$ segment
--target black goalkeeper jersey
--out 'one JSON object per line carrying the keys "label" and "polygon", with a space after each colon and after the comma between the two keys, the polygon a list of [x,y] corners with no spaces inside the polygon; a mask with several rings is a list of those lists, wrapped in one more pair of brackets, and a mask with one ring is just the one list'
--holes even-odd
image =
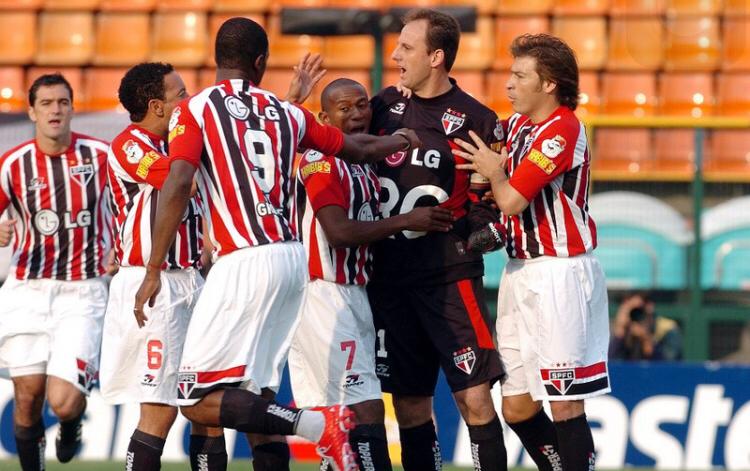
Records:
{"label": "black goalkeeper jersey", "polygon": [[482,255],[467,253],[463,250],[470,231],[466,215],[471,204],[469,189],[470,172],[455,170],[456,158],[450,150],[457,147],[453,140],[458,137],[471,143],[468,131],[473,130],[489,145],[496,149],[503,138],[503,129],[494,112],[454,85],[451,90],[437,97],[425,99],[416,96],[406,99],[393,87],[386,88],[372,99],[373,116],[370,133],[378,135],[389,134],[400,128],[414,129],[422,142],[422,147],[394,154],[378,164],[377,171],[382,186],[380,207],[383,217],[405,213],[418,206],[439,206],[451,209],[457,219],[449,233],[404,231],[373,245],[373,283],[425,285],[440,284],[483,275]]}

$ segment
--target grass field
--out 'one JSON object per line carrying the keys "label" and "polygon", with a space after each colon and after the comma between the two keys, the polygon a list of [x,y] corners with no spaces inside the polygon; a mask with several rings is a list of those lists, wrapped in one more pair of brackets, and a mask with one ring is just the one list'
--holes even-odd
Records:
{"label": "grass field", "polygon": [[[124,470],[124,464],[120,462],[109,461],[109,462],[73,462],[63,465],[53,460],[48,460],[46,469],[49,471],[120,471]],[[190,471],[189,463],[165,463],[162,467],[162,471]],[[230,462],[228,471],[249,471],[251,468],[249,461],[238,461]],[[0,471],[18,471],[20,467],[17,461],[0,461]],[[290,471],[318,471],[318,466],[314,464],[293,464]],[[462,471],[471,469],[463,467],[444,466],[444,471]],[[402,471],[402,467],[396,467],[394,470]]]}

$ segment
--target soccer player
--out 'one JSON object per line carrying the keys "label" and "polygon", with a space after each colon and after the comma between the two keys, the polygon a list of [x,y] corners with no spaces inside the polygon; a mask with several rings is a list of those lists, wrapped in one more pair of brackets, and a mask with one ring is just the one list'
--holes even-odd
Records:
{"label": "soccer player", "polygon": [[[362,470],[391,470],[384,423],[384,409],[380,384],[375,372],[375,330],[365,288],[371,267],[368,244],[404,230],[425,231],[449,231],[452,221],[450,210],[436,207],[422,207],[391,218],[378,220],[380,184],[371,165],[350,163],[314,150],[308,150],[301,159],[297,179],[298,218],[307,257],[310,281],[307,286],[299,325],[292,342],[289,360],[290,375],[296,406],[301,407],[330,406],[338,403],[348,405],[357,416],[357,425],[350,435],[350,442],[357,453],[358,464]],[[322,111],[319,116],[323,123],[337,127],[347,134],[366,133],[369,128],[371,115],[367,92],[360,83],[347,79],[338,79],[329,84],[321,94]]]}
{"label": "soccer player", "polygon": [[[368,290],[378,336],[377,371],[385,391],[392,393],[402,446],[402,462],[406,471],[440,470],[442,461],[432,416],[432,398],[441,366],[449,383],[460,412],[468,426],[475,466],[484,470],[506,469],[507,461],[501,426],[490,397],[490,386],[504,374],[493,340],[493,327],[483,293],[482,278],[484,270],[481,253],[465,249],[472,229],[467,216],[474,203],[470,201],[468,173],[456,171],[452,149],[456,137],[468,138],[471,128],[498,147],[503,139],[502,130],[495,113],[464,92],[449,76],[458,48],[460,33],[457,21],[451,16],[432,10],[419,9],[408,13],[392,58],[400,69],[400,84],[413,92],[410,98],[405,97],[394,87],[388,87],[373,99],[372,134],[389,133],[401,127],[413,127],[423,144],[420,148],[394,154],[377,166],[382,188],[381,207],[384,217],[407,213],[416,206],[438,206],[451,210],[456,219],[450,232],[404,231],[373,245],[373,274]],[[497,215],[485,206],[485,223],[497,221]]]}
{"label": "soccer player", "polygon": [[[140,403],[140,420],[131,438],[126,458],[126,468],[142,471],[158,470],[166,437],[177,415],[176,400],[177,372],[188,321],[203,280],[199,273],[203,236],[200,201],[192,197],[181,220],[175,242],[170,248],[162,277],[165,293],[149,312],[149,321],[139,325],[133,317],[133,293],[138,287],[145,272],[151,245],[152,218],[157,206],[158,194],[170,169],[166,148],[168,124],[174,107],[187,96],[183,80],[170,64],[142,63],[131,68],[122,79],[118,92],[119,100],[128,112],[132,123],[113,140],[109,150],[108,173],[114,211],[116,260],[121,268],[111,281],[103,334],[100,383],[103,398],[111,404]],[[193,424],[190,439],[190,462],[193,470],[225,470],[228,463],[222,430]]]}
{"label": "soccer player", "polygon": [[335,470],[348,470],[356,468],[347,433],[354,425],[352,413],[343,405],[308,412],[282,406],[261,396],[262,389],[277,391],[301,303],[306,277],[304,252],[291,217],[293,156],[300,145],[352,160],[371,161],[420,143],[412,131],[401,130],[391,136],[345,135],[335,128],[319,124],[311,113],[258,88],[266,67],[269,39],[261,26],[246,18],[231,18],[220,27],[216,40],[217,83],[174,108],[169,141],[170,172],[160,194],[151,250],[145,278],[136,296],[136,315],[142,317],[144,303],[153,304],[160,289],[161,269],[187,203],[194,176],[197,170],[198,191],[207,208],[211,241],[219,256],[206,281],[189,324],[178,377],[178,403],[187,419],[206,425],[233,428],[246,433],[298,435],[318,443],[318,452],[332,461]]}
{"label": "soccer player", "polygon": [[[461,148],[456,154],[471,162],[457,167],[476,171],[490,179],[494,197],[502,213],[507,235],[507,250],[510,260],[503,273],[499,294],[497,329],[499,352],[508,373],[502,387],[504,417],[520,438],[527,450],[542,450],[532,455],[541,469],[559,469],[560,461],[566,471],[590,471],[594,469],[595,451],[591,432],[585,416],[584,399],[609,392],[607,353],[609,338],[607,295],[603,271],[592,252],[596,245],[596,227],[588,212],[588,192],[590,157],[585,129],[574,113],[579,97],[579,77],[575,55],[568,45],[556,37],[541,34],[520,36],[510,45],[514,61],[506,87],[515,112],[509,120],[507,148],[499,154],[488,148],[479,136],[472,134],[470,142],[458,141]],[[550,400],[554,426],[541,408],[541,400]],[[559,444],[559,456],[550,446],[556,439]]]}
{"label": "soccer player", "polygon": [[0,368],[7,368],[14,385],[14,425],[17,448],[22,470],[29,471],[44,469],[45,427],[42,418],[42,409],[45,399],[61,422],[56,442],[56,455],[61,462],[69,462],[81,446],[81,425],[86,403],[98,371],[102,323],[107,301],[107,283],[102,277],[106,271],[105,262],[110,243],[110,228],[108,220],[106,163],[108,143],[73,132],[70,128],[73,111],[73,89],[61,74],[46,74],[35,80],[29,89],[29,115],[35,126],[35,138],[12,149],[0,157],[0,213],[10,206],[11,218],[16,220],[14,250],[10,275],[0,290]]}

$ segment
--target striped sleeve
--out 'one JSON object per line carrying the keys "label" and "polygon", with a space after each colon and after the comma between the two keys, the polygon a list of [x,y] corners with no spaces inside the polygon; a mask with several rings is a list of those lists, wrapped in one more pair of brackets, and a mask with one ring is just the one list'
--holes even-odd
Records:
{"label": "striped sleeve", "polygon": [[3,156],[4,157],[0,157],[0,215],[10,204],[11,194],[10,181],[9,170],[5,164],[7,159]]}
{"label": "striped sleeve", "polygon": [[184,160],[197,168],[200,164],[200,160],[203,149],[203,136],[201,128],[194,118],[188,105],[190,101],[183,101],[173,112],[170,122],[169,141],[169,147],[170,165],[173,161],[180,160]]}
{"label": "striped sleeve", "polygon": [[300,163],[299,174],[304,185],[307,194],[313,209],[316,213],[323,207],[333,205],[348,209],[349,205],[342,186],[341,178],[335,158],[328,156],[311,161],[304,157]]}

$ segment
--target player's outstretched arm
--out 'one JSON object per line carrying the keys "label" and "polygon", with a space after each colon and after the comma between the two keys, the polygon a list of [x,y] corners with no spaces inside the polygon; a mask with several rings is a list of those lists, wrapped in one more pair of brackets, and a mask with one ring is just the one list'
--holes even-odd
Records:
{"label": "player's outstretched arm", "polygon": [[372,163],[382,160],[396,152],[405,151],[420,146],[421,142],[414,131],[410,129],[400,129],[388,136],[374,136],[367,134],[356,134],[344,135],[343,147],[336,156],[352,163]]}
{"label": "player's outstretched arm", "polygon": [[335,248],[354,247],[371,243],[384,239],[401,231],[406,230],[425,232],[433,231],[446,232],[451,229],[454,219],[450,210],[438,207],[418,207],[407,213],[376,221],[361,221],[349,219],[345,211],[341,206],[330,205],[322,208],[317,212],[316,216],[324,231],[329,244]]}
{"label": "player's outstretched arm", "polygon": [[322,68],[322,55],[306,53],[300,60],[299,64],[294,67],[294,74],[284,101],[300,104],[304,103],[311,93],[315,85],[320,81],[327,71]]}

